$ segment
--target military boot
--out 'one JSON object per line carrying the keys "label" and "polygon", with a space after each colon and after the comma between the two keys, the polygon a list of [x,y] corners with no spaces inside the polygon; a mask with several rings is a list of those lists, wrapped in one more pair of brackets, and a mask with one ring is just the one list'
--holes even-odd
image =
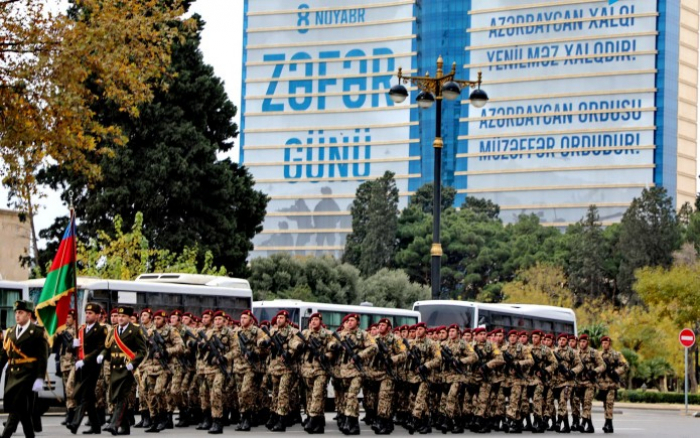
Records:
{"label": "military boot", "polygon": [[580,427],[581,427],[579,423],[580,419],[578,416],[572,416],[571,432],[572,431],[580,431]]}
{"label": "military boot", "polygon": [[168,421],[168,413],[166,412],[162,412],[160,413],[159,414],[158,420],[156,426],[159,432],[167,429]]}
{"label": "military boot", "polygon": [[146,418],[149,418],[149,424],[150,422],[150,415],[148,410],[144,410],[146,411],[140,411],[140,421],[134,425],[135,428],[139,428],[150,427],[150,424],[147,426],[144,425],[146,421]]}
{"label": "military boot", "polygon": [[562,421],[561,428],[556,432],[563,433],[570,433],[571,431],[569,424],[569,422],[568,415],[564,415],[566,416],[561,417]]}
{"label": "military boot", "polygon": [[211,411],[207,411],[203,413],[203,414],[201,423],[196,427],[196,430],[209,430],[212,426]]}
{"label": "military boot", "polygon": [[347,417],[343,414],[338,414],[337,417],[336,421],[339,431],[345,433],[344,431],[346,427]]}
{"label": "military boot", "polygon": [[279,415],[276,415],[276,421],[275,423],[269,430],[273,432],[285,432],[286,430],[285,422],[284,421],[284,417]]}
{"label": "military boot", "polygon": [[176,428],[181,428],[188,427],[189,425],[189,416],[190,418],[189,410],[186,408],[181,408],[179,414],[178,421],[175,425]]}
{"label": "military boot", "polygon": [[251,414],[250,412],[245,412],[241,414],[241,419],[239,423],[235,429],[237,431],[243,431],[247,432],[251,430],[251,426],[250,422]]}
{"label": "military boot", "polygon": [[534,419],[532,427],[532,433],[544,433],[546,429],[546,423],[545,423],[543,418],[539,416],[535,416]]}
{"label": "military boot", "polygon": [[420,419],[416,417],[412,416],[411,417],[407,419],[405,426],[410,435],[413,435],[416,430],[420,425]]}
{"label": "military boot", "polygon": [[533,426],[530,414],[527,414],[524,418],[525,422],[525,426],[523,427],[523,431],[530,432],[534,431],[533,430]]}
{"label": "military boot", "polygon": [[221,418],[216,418],[214,419],[213,419],[211,428],[208,431],[209,434],[222,434],[223,432],[223,419]]}
{"label": "military boot", "polygon": [[595,430],[593,426],[592,421],[591,419],[584,419],[584,421],[581,429],[581,433],[595,433]]}
{"label": "military boot", "polygon": [[348,435],[360,435],[359,417],[352,417],[348,416],[347,419],[346,423],[347,425],[345,429],[346,430],[345,434]]}
{"label": "military boot", "polygon": [[374,421],[374,413],[372,409],[366,409],[364,418],[361,421],[365,423],[367,425],[372,425]]}
{"label": "military boot", "polygon": [[164,414],[165,416],[165,429],[173,429],[174,427],[173,418],[173,414],[172,412],[168,412]]}
{"label": "military boot", "polygon": [[602,429],[603,429],[604,433],[612,433],[614,432],[612,419],[606,419],[605,422],[605,424]]}
{"label": "military boot", "polygon": [[159,427],[161,421],[162,413],[158,413],[152,417],[152,419],[151,426],[147,429],[144,431],[147,433],[157,433],[161,431]]}
{"label": "military boot", "polygon": [[553,431],[558,432],[561,427],[562,416],[557,416],[552,419],[552,424],[548,431]]}

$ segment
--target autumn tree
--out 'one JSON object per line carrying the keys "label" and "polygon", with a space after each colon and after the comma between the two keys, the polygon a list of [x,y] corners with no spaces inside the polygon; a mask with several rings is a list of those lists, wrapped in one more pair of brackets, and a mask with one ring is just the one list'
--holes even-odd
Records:
{"label": "autumn tree", "polygon": [[106,145],[121,146],[128,140],[119,127],[103,122],[94,112],[92,106],[97,99],[109,99],[118,111],[128,116],[137,116],[139,105],[152,99],[154,89],[164,85],[161,81],[167,76],[172,44],[187,27],[168,25],[179,21],[184,12],[183,1],[177,0],[158,1],[126,0],[118,2],[95,0],[75,0],[81,11],[73,16],[48,9],[44,0],[1,1],[0,4],[0,135],[0,179],[10,190],[11,204],[33,219],[38,195],[36,173],[49,162],[68,166],[94,180],[99,178],[99,168],[94,161],[85,158],[89,155],[109,155],[114,151]]}

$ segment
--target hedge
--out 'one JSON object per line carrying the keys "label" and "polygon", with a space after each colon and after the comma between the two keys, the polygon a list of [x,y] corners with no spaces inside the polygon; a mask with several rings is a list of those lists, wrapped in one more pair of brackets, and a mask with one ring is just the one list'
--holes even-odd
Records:
{"label": "hedge", "polygon": [[[619,390],[617,399],[621,401],[635,403],[657,403],[680,404],[684,404],[684,393],[663,392],[632,390]],[[700,394],[688,394],[688,400],[689,404],[700,405]]]}

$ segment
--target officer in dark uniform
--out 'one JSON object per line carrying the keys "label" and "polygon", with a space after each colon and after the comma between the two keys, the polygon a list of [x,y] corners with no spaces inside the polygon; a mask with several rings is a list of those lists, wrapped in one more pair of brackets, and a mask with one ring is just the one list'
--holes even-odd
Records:
{"label": "officer in dark uniform", "polygon": [[31,438],[35,436],[32,418],[32,404],[35,393],[41,391],[46,373],[49,353],[48,338],[44,328],[31,322],[30,317],[34,310],[33,302],[28,301],[16,301],[14,305],[16,326],[9,328],[5,333],[3,341],[3,348],[0,354],[0,374],[7,363],[7,373],[5,377],[4,400],[4,409],[9,415],[1,438],[10,438],[21,421],[25,437]]}
{"label": "officer in dark uniform", "polygon": [[108,333],[108,328],[99,323],[101,308],[98,304],[90,303],[85,306],[85,323],[79,329],[76,337],[78,346],[76,351],[75,376],[76,381],[74,389],[75,399],[79,403],[75,413],[69,416],[73,421],[66,426],[75,435],[86,413],[90,423],[90,429],[83,432],[83,434],[101,434],[100,427],[101,423],[98,412],[95,387],[96,388],[102,366],[97,362],[97,358],[105,348],[105,343]]}
{"label": "officer in dark uniform", "polygon": [[111,401],[115,406],[110,424],[104,430],[116,435],[130,435],[130,426],[128,418],[128,400],[132,389],[137,380],[134,374],[140,364],[144,359],[147,351],[145,340],[140,331],[130,320],[134,312],[133,307],[119,306],[118,311],[118,324],[109,335],[105,344],[105,348],[97,358],[97,363],[100,364],[106,359],[110,360],[111,375],[110,380],[110,387]]}

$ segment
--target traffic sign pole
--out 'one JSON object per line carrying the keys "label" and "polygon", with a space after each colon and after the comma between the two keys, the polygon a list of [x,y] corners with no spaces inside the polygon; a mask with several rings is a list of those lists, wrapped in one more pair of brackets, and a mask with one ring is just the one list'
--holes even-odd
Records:
{"label": "traffic sign pole", "polygon": [[688,414],[688,364],[689,348],[686,347],[685,350],[685,409],[686,417]]}
{"label": "traffic sign pole", "polygon": [[679,334],[679,341],[684,348],[685,352],[685,358],[684,362],[685,366],[684,381],[685,385],[685,392],[684,396],[685,402],[685,411],[688,416],[688,365],[689,350],[695,343],[696,339],[694,331],[687,328],[682,330]]}

